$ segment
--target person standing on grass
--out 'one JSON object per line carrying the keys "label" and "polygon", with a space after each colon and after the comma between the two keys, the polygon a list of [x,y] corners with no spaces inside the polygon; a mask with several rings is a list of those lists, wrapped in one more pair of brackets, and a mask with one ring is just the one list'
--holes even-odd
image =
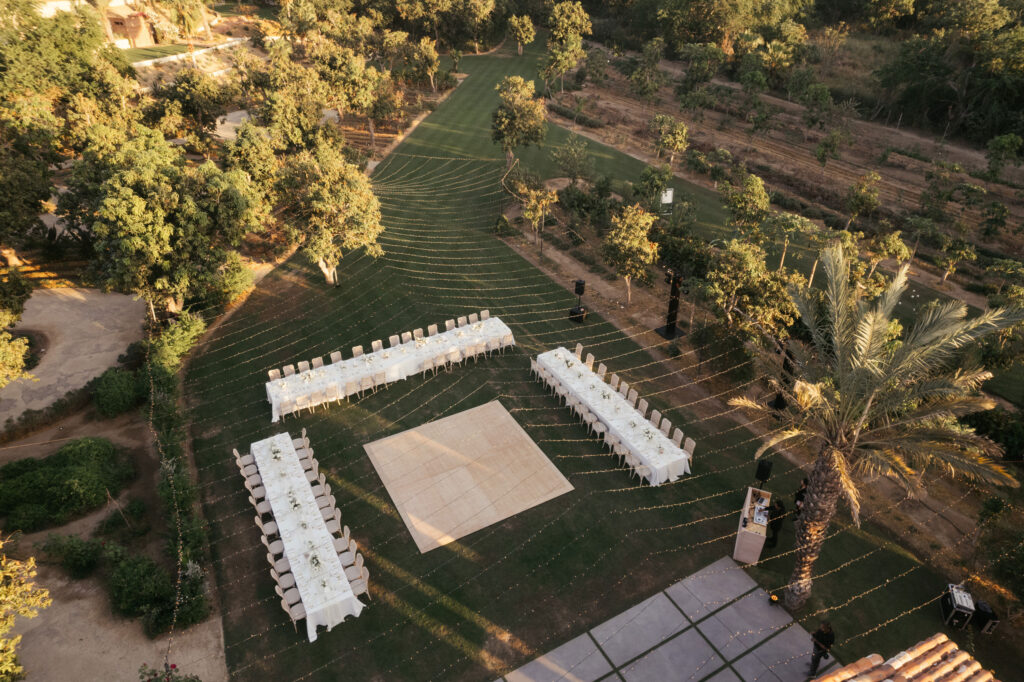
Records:
{"label": "person standing on grass", "polygon": [[781,530],[786,512],[785,504],[777,497],[772,503],[769,512],[769,521],[768,526],[771,533],[767,539],[766,546],[773,549],[777,545],[779,533]]}
{"label": "person standing on grass", "polygon": [[798,518],[803,505],[809,480],[806,476],[802,481],[799,489],[794,495],[794,521]]}
{"label": "person standing on grass", "polygon": [[809,672],[809,676],[814,676],[822,658],[827,659],[830,655],[830,648],[834,644],[835,636],[828,621],[822,621],[818,629],[812,635],[812,640],[813,648]]}

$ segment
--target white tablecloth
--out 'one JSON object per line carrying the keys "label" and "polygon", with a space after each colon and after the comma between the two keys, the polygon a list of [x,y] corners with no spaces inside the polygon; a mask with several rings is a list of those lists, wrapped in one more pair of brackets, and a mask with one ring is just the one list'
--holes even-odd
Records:
{"label": "white tablecloth", "polygon": [[658,485],[668,480],[675,480],[682,474],[690,473],[690,455],[677,446],[646,419],[622,396],[599,377],[571,352],[562,346],[554,350],[538,355],[537,362],[551,374],[560,380],[574,397],[589,408],[606,427],[609,434],[614,435],[633,455],[651,470],[647,480],[653,485]]}
{"label": "white tablecloth", "polygon": [[259,470],[284,547],[284,555],[289,561],[306,614],[308,641],[316,641],[316,627],[323,624],[329,630],[349,616],[358,616],[364,606],[353,593],[333,543],[333,537],[326,526],[289,434],[284,433],[251,444],[251,452]]}
{"label": "white tablecloth", "polygon": [[340,394],[344,397],[347,382],[354,382],[358,385],[361,380],[383,371],[388,382],[403,380],[421,371],[424,361],[456,349],[463,351],[473,345],[495,339],[499,340],[512,333],[508,326],[497,317],[491,318],[422,339],[414,339],[398,346],[352,358],[266,383],[267,396],[272,408],[272,421],[277,422],[280,417],[280,405],[283,400],[292,399],[327,389],[330,384],[337,384]]}

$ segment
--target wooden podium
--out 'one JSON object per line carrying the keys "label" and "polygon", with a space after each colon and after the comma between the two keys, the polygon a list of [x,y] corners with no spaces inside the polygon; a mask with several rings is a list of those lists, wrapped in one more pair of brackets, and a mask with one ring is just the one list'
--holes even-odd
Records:
{"label": "wooden podium", "polygon": [[769,516],[770,493],[753,487],[749,487],[742,510],[733,555],[733,559],[741,563],[752,563],[758,561],[766,538]]}

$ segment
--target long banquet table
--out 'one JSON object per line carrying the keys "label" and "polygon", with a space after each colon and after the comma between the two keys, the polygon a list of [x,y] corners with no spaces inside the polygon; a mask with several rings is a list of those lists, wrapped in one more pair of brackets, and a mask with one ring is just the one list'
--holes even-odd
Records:
{"label": "long banquet table", "polygon": [[588,407],[605,426],[609,434],[613,435],[639,460],[649,468],[648,482],[652,485],[658,485],[668,480],[676,480],[681,474],[690,474],[690,454],[677,446],[638,412],[621,394],[614,390],[573,353],[563,346],[537,356],[537,363],[560,381],[576,399]]}
{"label": "long banquet table", "polygon": [[284,555],[291,567],[306,615],[307,634],[310,642],[317,640],[316,627],[323,624],[329,630],[349,616],[359,616],[364,605],[354,595],[328,529],[289,435],[284,433],[251,444],[251,451],[259,471],[284,547]]}
{"label": "long banquet table", "polygon": [[293,400],[301,396],[310,396],[319,391],[324,391],[332,384],[337,384],[340,397],[346,397],[346,385],[350,382],[358,383],[365,378],[383,372],[388,382],[403,380],[409,376],[420,372],[425,361],[456,349],[465,352],[470,346],[513,335],[508,326],[497,317],[491,318],[428,337],[412,340],[402,344],[299,373],[266,383],[267,396],[272,408],[272,421],[277,422],[280,417],[280,405],[285,400]]}

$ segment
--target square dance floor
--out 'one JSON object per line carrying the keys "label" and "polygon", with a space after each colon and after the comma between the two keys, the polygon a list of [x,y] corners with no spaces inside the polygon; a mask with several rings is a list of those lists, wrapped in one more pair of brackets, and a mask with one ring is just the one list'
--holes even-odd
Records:
{"label": "square dance floor", "polygon": [[420,551],[424,553],[570,491],[574,488],[497,400],[487,404],[363,445]]}

